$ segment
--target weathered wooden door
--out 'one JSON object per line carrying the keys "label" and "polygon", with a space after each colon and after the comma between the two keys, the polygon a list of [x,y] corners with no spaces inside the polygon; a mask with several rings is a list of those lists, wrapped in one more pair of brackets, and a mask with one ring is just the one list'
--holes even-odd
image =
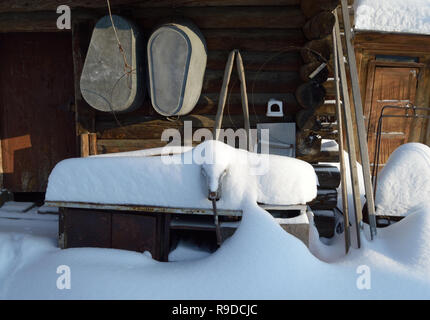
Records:
{"label": "weathered wooden door", "polygon": [[[414,104],[416,94],[418,74],[420,70],[419,67],[378,65],[375,63],[371,63],[369,69],[364,112],[368,133],[368,143],[371,166],[373,166],[375,150],[378,123],[383,106],[405,106],[409,103]],[[404,118],[384,118],[382,124],[382,130],[379,160],[379,167],[382,168],[387,161],[391,153],[400,145],[408,142],[411,120]],[[385,109],[384,115],[405,115],[405,110]]]}
{"label": "weathered wooden door", "polygon": [[4,187],[14,192],[41,192],[45,191],[50,172],[59,161],[76,155],[74,116],[72,108],[74,93],[72,47],[71,49],[71,35],[67,33],[12,33],[0,35],[0,127],[1,149]]}

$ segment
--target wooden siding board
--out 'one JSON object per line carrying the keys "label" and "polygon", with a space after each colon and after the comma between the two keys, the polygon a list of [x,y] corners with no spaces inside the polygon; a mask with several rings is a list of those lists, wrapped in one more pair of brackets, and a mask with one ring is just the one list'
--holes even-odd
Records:
{"label": "wooden siding board", "polygon": [[33,34],[16,33],[1,35],[0,48],[0,70],[0,114],[4,177],[5,187],[14,192],[41,192],[45,191],[49,174],[53,168],[59,161],[76,155],[73,111],[72,106],[74,89],[71,50],[71,39],[70,34],[48,33],[37,33]]}

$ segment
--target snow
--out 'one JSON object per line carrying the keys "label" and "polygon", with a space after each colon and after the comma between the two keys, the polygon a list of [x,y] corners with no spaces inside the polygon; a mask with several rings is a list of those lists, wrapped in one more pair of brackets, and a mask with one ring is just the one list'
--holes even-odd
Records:
{"label": "snow", "polygon": [[330,151],[335,152],[339,151],[339,147],[338,143],[334,140],[330,139],[322,139],[321,144],[321,151]]}
{"label": "snow", "polygon": [[[292,158],[273,155],[262,155],[236,149],[218,141],[207,141],[189,151],[171,156],[128,156],[94,157],[64,160],[54,168],[49,178],[46,201],[88,202],[93,203],[142,205],[193,208],[212,208],[211,202],[207,200],[209,187],[213,192],[217,190],[221,175],[225,170],[226,174],[222,182],[222,193],[221,200],[217,202],[217,208],[234,210],[241,207],[241,200],[247,194],[257,202],[272,204],[302,204],[310,201],[316,197],[316,175],[312,166],[305,162]],[[207,178],[202,174],[202,170],[206,173]]]}
{"label": "snow", "polygon": [[[232,151],[226,146],[209,143],[209,154],[223,150],[213,167],[208,167],[205,171],[218,174],[227,167],[229,172],[223,186],[237,196],[235,204],[243,211],[242,221],[234,235],[226,240],[218,250],[211,254],[209,249],[182,242],[169,255],[169,263],[154,261],[149,254],[112,249],[80,248],[61,250],[57,247],[57,221],[34,219],[12,219],[0,217],[0,298],[5,299],[430,299],[430,205],[423,202],[407,211],[403,220],[378,231],[376,239],[369,242],[363,234],[361,250],[352,248],[345,257],[343,234],[336,234],[328,246],[320,241],[311,212],[306,216],[310,226],[309,249],[298,239],[283,230],[271,215],[256,204],[262,190],[273,179],[277,179],[269,191],[279,195],[291,189],[287,185],[300,183],[300,178],[295,178],[292,170],[300,170],[314,187],[316,177],[301,162],[291,161],[284,162],[278,158],[270,158],[270,168],[264,173],[271,178],[262,183],[261,176],[249,175],[248,153],[244,151]],[[161,165],[159,158],[138,157],[103,157],[63,162],[50,177],[51,195],[62,195],[57,188],[65,188],[58,179],[63,178],[73,187],[64,190],[73,193],[78,186],[88,188],[80,175],[93,172],[106,173],[100,166],[105,166],[122,183],[120,173],[128,173],[129,185],[135,184],[144,188],[140,178],[164,179],[164,174],[175,181],[192,178],[195,170],[201,171],[198,165],[181,166]],[[71,274],[71,289],[59,290],[56,285],[59,275],[56,270],[60,266],[69,266]],[[422,147],[412,147],[413,159],[424,165]],[[363,270],[369,272],[368,287],[359,287]],[[90,180],[93,188],[107,182],[93,175]],[[81,184],[74,184],[66,170],[71,170]],[[115,166],[131,166],[131,175],[126,169],[118,170]],[[158,171],[150,170],[145,169],[154,164]],[[151,185],[158,187],[160,181],[154,180]],[[110,189],[112,180],[107,180]],[[203,150],[197,147],[193,152]],[[82,164],[82,171],[76,163]],[[200,196],[207,197],[203,191]]]}
{"label": "snow", "polygon": [[355,0],[355,29],[365,31],[376,31],[421,34],[430,34],[430,1],[426,0]]}
{"label": "snow", "polygon": [[378,180],[375,201],[377,209],[376,213],[379,215],[398,216],[403,216],[421,206],[430,199],[430,148],[424,144],[416,143],[407,143],[397,148],[390,156],[387,163],[378,176]]}
{"label": "snow", "polygon": [[[430,299],[430,206],[425,206],[407,216],[404,220],[379,231],[377,239],[371,243],[364,239],[361,250],[353,250],[344,257],[343,238],[340,234],[332,246],[325,246],[315,236],[316,230],[312,226],[310,252],[301,241],[282,230],[269,214],[254,204],[248,203],[243,206],[244,214],[242,223],[236,233],[230,238],[212,255],[206,251],[196,252],[195,248],[183,244],[170,254],[170,258],[178,262],[163,263],[155,261],[145,254],[112,249],[80,248],[61,250],[56,247],[55,233],[51,229],[52,222],[0,219],[0,298],[9,299],[337,299]],[[71,290],[57,290],[56,282],[59,275],[56,271],[62,264],[71,268]],[[361,291],[356,284],[359,277],[358,268],[364,265],[371,271],[371,289]],[[31,227],[35,222],[46,224],[45,236],[27,234],[23,227]],[[9,231],[8,223],[21,223],[22,232],[16,230]]]}
{"label": "snow", "polygon": [[4,203],[2,207],[2,211],[13,212],[26,212],[35,206],[35,203],[29,202],[21,202],[9,201],[5,203]]}

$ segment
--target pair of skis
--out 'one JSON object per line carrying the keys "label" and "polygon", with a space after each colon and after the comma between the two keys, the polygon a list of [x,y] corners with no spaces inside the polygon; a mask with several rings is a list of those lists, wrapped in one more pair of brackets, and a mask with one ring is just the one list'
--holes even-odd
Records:
{"label": "pair of skis", "polygon": [[[346,141],[348,149],[350,173],[355,213],[354,219],[357,247],[361,248],[360,232],[363,227],[357,160],[355,138],[349,93],[347,82],[347,77],[338,18],[337,9],[334,10],[335,20],[335,25],[333,31],[333,40],[334,72],[336,95],[336,112],[338,124],[339,140],[339,150],[342,190],[342,194],[345,230],[345,251],[348,253],[351,243],[350,233],[348,199],[345,158],[343,151],[344,147],[343,134],[343,127],[345,121]],[[376,235],[376,228],[375,207],[368,152],[367,139],[364,120],[362,103],[358,81],[358,75],[354,50],[351,42],[352,38],[351,27],[349,16],[347,0],[342,0],[341,3],[342,14],[344,25],[347,54],[352,86],[352,93],[355,112],[360,155],[364,180],[365,190],[369,220],[370,236],[372,240]]]}

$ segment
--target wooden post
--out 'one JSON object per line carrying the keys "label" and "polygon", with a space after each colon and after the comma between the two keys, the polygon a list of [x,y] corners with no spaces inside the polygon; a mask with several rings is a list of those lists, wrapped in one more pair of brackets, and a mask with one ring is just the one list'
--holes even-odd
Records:
{"label": "wooden post", "polygon": [[88,133],[84,133],[80,135],[80,156],[83,157],[87,157],[90,155],[89,146],[89,135]]}
{"label": "wooden post", "polygon": [[219,97],[218,106],[215,123],[214,130],[214,134],[215,140],[219,140],[219,131],[221,127],[222,123],[224,109],[226,101],[228,88],[230,80],[232,70],[235,56],[235,52],[234,50],[230,52],[227,63],[225,68],[222,87],[221,92]]}
{"label": "wooden post", "polygon": [[97,134],[95,133],[90,133],[89,136],[89,155],[97,155]]}
{"label": "wooden post", "polygon": [[245,129],[247,137],[247,150],[250,150],[251,144],[250,124],[249,115],[248,101],[246,89],[246,83],[244,69],[243,65],[243,61],[239,51],[235,49],[230,52],[227,63],[225,68],[223,82],[221,91],[218,103],[218,107],[216,117],[214,129],[214,134],[215,140],[219,139],[220,131],[219,133],[222,124],[223,114],[232,70],[235,59],[237,64],[237,70],[238,74],[241,84],[241,99]]}
{"label": "wooden post", "polygon": [[362,212],[358,176],[357,159],[355,143],[355,139],[353,127],[353,123],[347,83],[347,78],[342,45],[339,24],[337,16],[337,10],[335,10],[335,16],[336,20],[335,27],[336,43],[338,63],[339,65],[343,102],[343,109],[345,118],[345,122],[350,166],[350,171],[353,195],[355,214],[355,226],[358,249],[361,245],[360,236],[360,226],[362,219]]}
{"label": "wooden post", "polygon": [[240,86],[241,90],[241,97],[242,107],[244,118],[244,124],[247,137],[247,150],[250,150],[251,146],[252,146],[250,126],[249,113],[248,100],[246,86],[245,72],[244,70],[243,61],[241,55],[239,51],[236,52],[237,58],[237,66],[239,77],[241,84]]}
{"label": "wooden post", "polygon": [[358,135],[362,167],[364,180],[365,190],[369,220],[371,240],[376,234],[376,226],[375,207],[372,183],[369,158],[366,131],[364,120],[363,110],[360,90],[358,80],[358,75],[354,49],[351,42],[352,38],[351,31],[351,27],[348,9],[348,5],[347,0],[343,0],[341,1],[347,50],[348,54],[348,60],[352,86],[352,90]]}
{"label": "wooden post", "polygon": [[340,96],[339,71],[339,64],[337,48],[336,33],[335,28],[333,28],[333,46],[334,76],[336,96],[336,114],[338,126],[338,131],[339,139],[338,137],[339,147],[339,154],[341,186],[341,192],[343,208],[344,225],[345,247],[345,253],[347,254],[349,250],[350,244],[349,214],[349,209],[347,189],[346,170],[344,152],[343,129],[343,118],[341,100]]}

